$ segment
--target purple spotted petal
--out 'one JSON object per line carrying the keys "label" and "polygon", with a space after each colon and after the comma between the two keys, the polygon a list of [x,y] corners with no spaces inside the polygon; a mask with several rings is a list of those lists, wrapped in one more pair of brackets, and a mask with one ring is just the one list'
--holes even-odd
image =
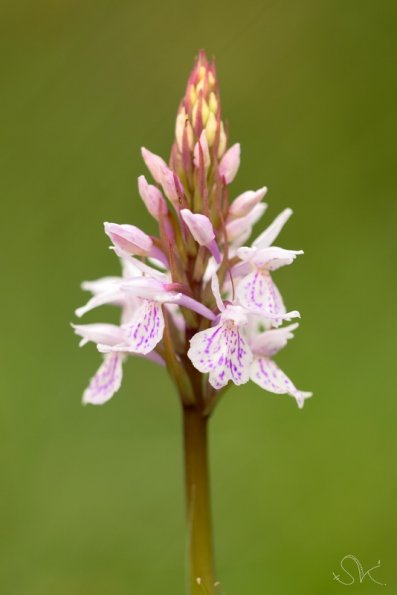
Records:
{"label": "purple spotted petal", "polygon": [[305,392],[298,390],[289,378],[284,373],[270,358],[264,357],[256,357],[251,365],[250,374],[251,380],[267,391],[278,394],[288,394],[294,397],[297,401],[299,407],[302,407],[304,400],[312,395],[312,393]]}
{"label": "purple spotted petal", "polygon": [[281,296],[270,275],[267,271],[257,269],[241,280],[237,288],[237,296],[240,302],[244,307],[263,315],[268,319],[272,320],[273,326],[279,326],[283,319],[289,319],[300,314],[294,311],[287,313]]}
{"label": "purple spotted petal", "polygon": [[199,332],[190,340],[190,348],[188,352],[188,356],[196,368],[203,373],[209,373],[209,382],[214,388],[219,389],[226,385],[230,379],[237,385],[245,383],[249,380],[249,367],[252,361],[252,354],[250,349],[246,342],[239,332],[237,325],[234,324],[229,322],[218,324],[210,329]]}
{"label": "purple spotted petal", "polygon": [[120,353],[107,353],[102,364],[93,378],[92,378],[88,387],[83,394],[83,403],[86,404],[101,405],[105,403],[119,390],[122,379],[122,364],[124,356]]}
{"label": "purple spotted petal", "polygon": [[125,331],[125,338],[126,350],[137,353],[146,354],[152,351],[162,338],[164,330],[164,319],[160,303],[149,300],[144,300],[142,304],[135,313],[130,323],[124,327]]}

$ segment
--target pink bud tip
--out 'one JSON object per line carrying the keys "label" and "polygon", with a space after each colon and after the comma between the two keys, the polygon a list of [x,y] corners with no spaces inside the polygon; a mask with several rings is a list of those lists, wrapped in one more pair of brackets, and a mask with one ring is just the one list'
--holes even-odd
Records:
{"label": "pink bud tip", "polygon": [[105,232],[111,240],[115,247],[125,251],[129,253],[144,256],[148,255],[152,249],[153,243],[150,237],[138,228],[132,225],[126,224],[121,225],[113,223],[105,222],[104,224]]}
{"label": "pink bud tip", "polygon": [[167,168],[165,161],[159,156],[155,154],[143,147],[141,149],[141,153],[144,161],[153,178],[157,183],[162,184],[164,168]]}
{"label": "pink bud tip", "polygon": [[247,191],[238,196],[231,204],[229,210],[228,214],[229,218],[236,218],[243,217],[253,210],[256,204],[257,204],[263,199],[267,192],[267,187],[264,187],[256,191]]}
{"label": "pink bud tip", "polygon": [[230,147],[224,155],[219,166],[219,172],[221,176],[225,180],[226,184],[230,184],[236,176],[240,163],[240,145],[241,144],[237,143]]}
{"label": "pink bud tip", "polygon": [[192,213],[189,209],[182,209],[180,213],[183,219],[189,230],[194,238],[200,245],[207,246],[214,240],[215,234],[211,223],[209,219],[205,215]]}
{"label": "pink bud tip", "polygon": [[155,186],[148,184],[145,176],[141,175],[138,179],[138,187],[140,195],[149,213],[159,222],[161,216],[165,215],[168,211],[167,204],[162,194],[159,189]]}

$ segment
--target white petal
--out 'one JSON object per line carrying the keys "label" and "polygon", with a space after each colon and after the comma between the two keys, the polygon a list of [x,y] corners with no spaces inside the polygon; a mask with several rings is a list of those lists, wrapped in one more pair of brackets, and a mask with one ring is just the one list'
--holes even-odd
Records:
{"label": "white petal", "polygon": [[206,283],[210,281],[211,281],[213,274],[218,270],[219,266],[215,259],[211,256],[208,261],[208,263],[205,271],[203,277],[203,281]]}
{"label": "white petal", "polygon": [[264,248],[270,246],[279,234],[287,221],[294,211],[288,208],[279,214],[269,227],[256,238],[252,245],[253,247]]}
{"label": "white petal", "polygon": [[209,329],[202,331],[193,336],[190,342],[190,348],[188,352],[188,356],[196,368],[203,373],[209,373],[209,382],[214,388],[219,389],[226,385],[230,379],[237,385],[242,384],[247,382],[249,378],[249,368],[253,358],[250,348],[240,333],[236,325],[228,323],[225,324],[221,323]]}
{"label": "white petal", "polygon": [[132,296],[128,295],[129,296],[125,296],[125,301],[122,307],[121,316],[121,326],[125,326],[126,324],[130,323],[136,311],[142,304],[142,300],[136,296]]}
{"label": "white petal", "polygon": [[105,293],[100,293],[91,298],[85,305],[75,310],[75,314],[79,317],[83,316],[87,312],[97,307],[110,304],[115,305],[122,305],[125,300],[125,293],[120,289],[116,289]]}
{"label": "white petal", "polygon": [[[130,255],[121,251],[119,255],[122,269],[122,275],[123,279],[128,279],[140,276],[142,276],[142,270],[135,264],[138,263],[143,264],[142,262],[136,259]],[[118,252],[115,250],[116,254]]]}
{"label": "white petal", "polygon": [[98,323],[93,324],[79,325],[72,324],[72,327],[78,336],[82,337],[82,341],[80,343],[80,347],[88,342],[101,343],[112,345],[119,343],[123,338],[123,332],[120,327],[112,324]]}
{"label": "white petal", "polygon": [[251,365],[250,374],[251,380],[267,391],[277,394],[288,394],[294,397],[297,401],[299,407],[302,407],[304,400],[312,395],[312,393],[299,391],[288,377],[284,373],[270,358],[264,357],[256,357]]}
{"label": "white petal", "polygon": [[285,347],[289,339],[293,338],[294,336],[292,331],[299,327],[298,323],[295,323],[288,326],[277,329],[273,329],[254,335],[250,343],[251,348],[254,353],[264,355],[268,357],[271,357]]}
{"label": "white petal", "polygon": [[[128,267],[123,275],[124,278],[136,278],[145,275],[150,278],[155,278],[161,280],[165,282],[169,280],[170,276],[159,270],[149,265],[119,249],[115,249],[115,251],[118,255]],[[147,260],[152,261],[156,259],[154,259],[150,258]]]}
{"label": "white petal", "polygon": [[249,312],[241,306],[237,304],[228,304],[222,313],[220,318],[222,322],[231,321],[238,326],[243,326],[247,325]]}
{"label": "white petal", "polygon": [[[259,267],[263,267],[270,271],[274,271],[283,266],[291,264],[299,254],[303,254],[303,251],[289,250],[276,247],[270,247],[262,249],[250,249],[254,251],[250,254],[250,262]],[[248,249],[242,248],[237,251],[237,255],[245,261]]]}
{"label": "white petal", "polygon": [[146,354],[152,351],[161,340],[163,336],[164,328],[164,320],[161,305],[153,301],[148,300],[144,300],[143,304],[135,313],[130,323],[125,326],[125,343],[127,347],[127,351],[138,353]]}
{"label": "white petal", "polygon": [[144,276],[130,279],[124,282],[121,288],[127,295],[131,296],[135,296],[144,299],[151,299],[155,300],[158,295],[165,292],[164,287],[164,283],[157,279]]}
{"label": "white petal", "polygon": [[111,276],[107,276],[96,280],[89,281],[85,281],[81,284],[81,288],[86,291],[88,291],[95,295],[102,293],[106,293],[110,291],[119,286],[122,277]]}
{"label": "white petal", "polygon": [[122,370],[123,354],[117,353],[110,353],[105,356],[103,362],[93,378],[92,378],[88,387],[83,394],[83,403],[88,404],[101,405],[108,401],[120,387],[122,379]]}
{"label": "white petal", "polygon": [[215,298],[218,309],[222,312],[225,310],[225,307],[221,296],[219,282],[218,276],[215,272],[212,276],[211,283],[211,287],[213,294]]}

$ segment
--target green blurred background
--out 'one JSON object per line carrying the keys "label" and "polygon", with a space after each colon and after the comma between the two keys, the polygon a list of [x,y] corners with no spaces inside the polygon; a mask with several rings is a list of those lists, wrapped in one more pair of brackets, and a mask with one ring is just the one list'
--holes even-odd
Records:
{"label": "green blurred background", "polygon": [[[242,143],[242,165],[231,194],[268,184],[268,222],[287,205],[296,212],[280,238],[284,247],[305,249],[305,256],[276,276],[288,306],[302,311],[302,324],[295,339],[277,360],[302,389],[312,389],[316,396],[299,412],[292,399],[270,395],[252,384],[228,391],[212,422],[212,474],[218,576],[228,595],[304,595],[397,592],[395,441],[396,412],[395,365],[396,244],[395,157],[395,2],[321,1],[192,2],[62,1],[1,1],[1,237],[3,245],[1,307],[1,550],[0,593],[6,595],[72,595],[183,594],[185,549],[180,420],[177,399],[165,372],[143,361],[129,360],[121,392],[104,408],[81,407],[81,393],[100,361],[93,345],[80,350],[69,326],[75,308],[87,299],[78,287],[81,281],[119,272],[102,228],[103,220],[135,223],[150,231],[155,229],[136,192],[136,177],[145,172],[139,151],[141,144],[167,157],[173,134],[174,116],[197,50],[202,47],[216,56],[225,118],[230,122],[231,141]],[[387,584],[386,589],[368,581],[345,588],[331,579],[345,554],[356,554],[366,569],[382,561],[374,577]],[[116,321],[115,311],[102,309],[86,320]]]}

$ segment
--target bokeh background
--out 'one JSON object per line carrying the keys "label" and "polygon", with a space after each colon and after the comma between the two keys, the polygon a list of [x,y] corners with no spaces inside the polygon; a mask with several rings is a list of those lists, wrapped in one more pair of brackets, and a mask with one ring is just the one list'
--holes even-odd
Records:
{"label": "bokeh background", "polygon": [[[303,320],[295,339],[277,360],[302,389],[312,389],[316,396],[299,412],[291,398],[269,395],[254,385],[228,391],[213,420],[211,438],[212,478],[218,575],[228,595],[302,595],[397,592],[396,535],[396,326],[396,183],[395,2],[313,1],[199,2],[38,0],[34,2],[1,0],[1,219],[2,260],[1,271],[1,550],[0,593],[6,595],[72,595],[183,594],[185,547],[180,418],[176,396],[165,372],[143,361],[130,359],[121,391],[105,408],[81,407],[81,393],[100,361],[93,345],[80,350],[70,328],[74,309],[86,301],[79,282],[119,271],[102,230],[102,221],[131,222],[154,232],[154,225],[137,196],[136,177],[145,171],[139,152],[141,144],[167,157],[173,135],[174,117],[195,55],[201,46],[216,56],[225,116],[230,123],[231,141],[242,143],[242,166],[231,195],[266,184],[270,187],[267,222],[288,205],[296,212],[279,241],[286,247],[305,249],[305,256],[276,276],[289,307],[301,310]],[[366,569],[382,561],[374,575],[386,588],[364,580],[349,587],[337,584],[331,577],[345,554],[356,554]],[[113,309],[87,316],[87,321],[117,319]]]}

